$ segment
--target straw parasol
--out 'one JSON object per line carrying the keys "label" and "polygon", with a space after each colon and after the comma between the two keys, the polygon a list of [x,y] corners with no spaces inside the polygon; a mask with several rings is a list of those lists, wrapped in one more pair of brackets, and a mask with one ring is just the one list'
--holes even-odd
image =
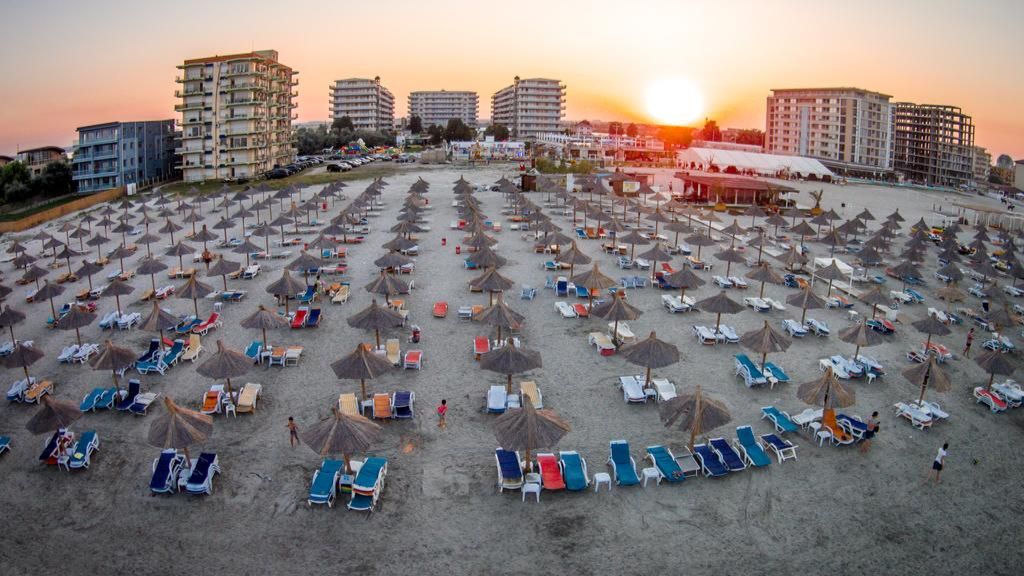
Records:
{"label": "straw parasol", "polygon": [[635,249],[636,245],[646,245],[650,244],[650,241],[636,230],[631,230],[630,232],[622,236],[616,236],[616,242],[630,243],[630,259],[634,259]]}
{"label": "straw parasol", "polygon": [[394,369],[393,364],[384,357],[372,352],[365,344],[358,344],[353,352],[331,364],[331,368],[339,379],[345,379],[360,380],[361,398],[369,398],[365,386],[365,380],[375,378]]}
{"label": "straw parasol", "polygon": [[378,441],[382,427],[374,422],[360,415],[346,415],[333,406],[331,417],[320,421],[301,432],[300,437],[303,442],[319,455],[324,457],[334,454],[341,454],[344,460],[347,474],[351,474],[350,458],[352,454],[366,452],[372,444]]}
{"label": "straw parasol", "polygon": [[194,304],[194,312],[198,318],[198,299],[206,297],[214,291],[213,287],[198,280],[195,275],[191,275],[182,286],[175,289],[175,297],[185,299],[191,299]]}
{"label": "straw parasol", "polygon": [[592,309],[591,314],[605,320],[609,320],[613,322],[613,339],[617,339],[618,332],[617,328],[619,321],[629,321],[634,320],[642,314],[641,310],[631,305],[617,292],[611,299],[604,302]]}
{"label": "straw parasol", "polygon": [[765,320],[762,328],[751,331],[744,334],[740,337],[740,342],[746,347],[754,352],[762,354],[762,370],[766,362],[766,357],[768,353],[786,352],[792,342],[782,334],[777,331]]}
{"label": "straw parasol", "polygon": [[118,373],[125,369],[134,365],[136,358],[136,354],[131,350],[113,344],[111,340],[107,339],[101,348],[99,354],[90,359],[89,362],[93,370],[110,370],[112,374],[112,378],[115,388],[119,388]]}
{"label": "straw parasol", "polygon": [[19,310],[12,308],[8,305],[5,305],[3,310],[0,314],[0,328],[7,327],[10,333],[12,343],[17,343],[13,330],[13,325],[21,322],[26,319],[26,315]]}
{"label": "straw parasol", "polygon": [[506,389],[509,394],[512,389],[512,375],[522,373],[534,369],[542,367],[542,361],[540,352],[515,345],[510,338],[505,344],[482,355],[480,361],[481,368],[492,372],[507,375]]}
{"label": "straw parasol", "polygon": [[924,363],[915,365],[902,371],[903,377],[920,389],[920,393],[917,403],[920,405],[924,400],[925,392],[929,386],[939,392],[948,392],[951,388],[951,381],[934,356],[929,355],[927,359]]}
{"label": "straw parasol", "polygon": [[936,296],[941,299],[951,302],[956,302],[965,300],[966,296],[957,286],[956,283],[952,283],[942,288],[936,290]]}
{"label": "straw parasol", "polygon": [[387,304],[390,304],[390,297],[400,294],[409,292],[408,284],[403,280],[392,274],[385,274],[376,275],[373,281],[365,286],[366,291],[372,294],[384,295]]}
{"label": "straw parasol", "polygon": [[227,285],[226,280],[228,275],[232,274],[238,271],[241,267],[240,263],[228,260],[226,260],[221,254],[212,266],[209,267],[206,273],[207,277],[221,276],[223,281],[224,291],[227,291]]}
{"label": "straw parasol", "polygon": [[75,330],[76,334],[76,339],[79,346],[81,345],[80,328],[86,327],[95,320],[96,314],[77,304],[73,304],[69,312],[61,318],[56,321],[56,328],[63,330]]}
{"label": "straw parasol", "polygon": [[262,332],[264,350],[268,348],[266,329],[273,329],[288,328],[289,324],[287,317],[267,308],[259,304],[257,311],[245,318],[240,323],[241,327],[249,329],[260,329]]}
{"label": "straw parasol", "polygon": [[493,304],[493,292],[502,292],[509,289],[514,285],[513,281],[497,272],[496,268],[488,268],[484,273],[469,281],[470,288],[474,290],[487,291],[489,294],[489,304]]}
{"label": "straw parasol", "polygon": [[659,405],[659,416],[663,424],[669,428],[677,427],[683,431],[690,431],[690,437],[688,446],[692,449],[695,439],[699,435],[724,425],[732,419],[727,407],[721,401],[705,396],[699,383],[693,392],[685,392]]}
{"label": "straw parasol", "polygon": [[988,350],[976,357],[975,362],[990,376],[986,387],[990,389],[996,374],[1008,376],[1014,372],[1016,367],[1007,355],[997,349],[995,350]]}
{"label": "straw parasol", "polygon": [[771,270],[770,266],[767,262],[763,262],[750,270],[745,276],[747,278],[761,283],[760,288],[759,297],[763,298],[765,285],[766,283],[781,284],[785,281],[783,278]]}
{"label": "straw parasol", "polygon": [[347,318],[348,325],[354,328],[375,331],[376,347],[381,349],[380,338],[380,330],[397,327],[404,324],[404,319],[398,312],[385,307],[380,307],[377,303],[376,299],[372,299],[371,305],[354,315]]}
{"label": "straw parasol", "polygon": [[698,302],[696,306],[700,310],[716,314],[716,334],[720,327],[721,314],[734,314],[745,310],[743,305],[730,299],[724,290],[715,295]]}
{"label": "straw parasol", "polygon": [[828,303],[814,292],[809,284],[799,292],[791,295],[786,300],[788,304],[801,307],[802,313],[800,322],[803,323],[808,309],[820,309],[825,308]]}
{"label": "straw parasol", "polygon": [[841,341],[856,345],[854,357],[853,358],[855,362],[861,347],[870,347],[882,343],[883,339],[880,334],[869,328],[865,322],[857,322],[857,323],[841,331],[838,336]]}
{"label": "straw parasol", "polygon": [[486,268],[490,267],[495,268],[503,266],[507,263],[507,259],[499,255],[489,246],[484,246],[477,249],[467,257],[467,261],[479,267]]}
{"label": "straw parasol", "polygon": [[285,309],[287,314],[289,305],[288,297],[301,292],[306,289],[306,284],[291,276],[289,271],[286,267],[282,272],[281,278],[266,287],[266,292],[278,298],[284,298],[285,304]]}
{"label": "straw parasol", "polygon": [[684,298],[687,289],[695,289],[703,286],[706,282],[694,273],[688,266],[684,266],[665,277],[665,281],[671,286],[681,289],[680,298]]}
{"label": "straw parasol", "polygon": [[848,276],[839,268],[837,259],[832,259],[829,265],[823,268],[815,270],[812,275],[813,276],[828,281],[828,287],[826,297],[830,296],[833,281],[846,279]]}
{"label": "straw parasol", "polygon": [[241,376],[249,372],[253,365],[253,360],[243,353],[225,346],[222,340],[217,340],[217,351],[209,358],[197,367],[196,371],[201,375],[213,379],[225,379],[227,393],[231,395],[231,378]]}
{"label": "straw parasol", "polygon": [[169,396],[164,396],[164,403],[167,412],[153,418],[147,436],[147,441],[150,445],[164,449],[180,449],[184,450],[187,466],[189,459],[188,447],[194,444],[205,442],[213,430],[213,420],[211,416],[178,406]]}
{"label": "straw parasol", "polygon": [[177,326],[180,322],[178,318],[161,308],[158,301],[154,300],[152,303],[152,308],[149,314],[140,324],[140,329],[153,332],[158,332],[160,336],[160,347],[163,348],[164,344],[163,331],[172,329]]}
{"label": "straw parasol", "polygon": [[952,332],[948,327],[933,316],[928,316],[924,318],[914,321],[911,325],[920,332],[927,334],[927,340],[925,346],[926,354],[933,335],[940,336],[948,335]]}
{"label": "straw parasol", "polygon": [[577,286],[582,286],[588,290],[588,310],[592,310],[593,306],[593,294],[595,290],[599,292],[617,285],[617,281],[599,271],[599,264],[595,262],[590,270],[570,278],[570,281]]}
{"label": "straw parasol", "polygon": [[625,359],[631,363],[646,368],[645,381],[645,387],[651,387],[651,372],[653,368],[662,368],[677,363],[680,358],[678,349],[675,345],[659,340],[653,330],[648,337],[633,344],[622,348],[620,352],[624,355]]}
{"label": "straw parasol", "polygon": [[37,301],[40,299],[47,299],[49,302],[51,310],[51,316],[54,322],[57,318],[56,310],[53,303],[53,298],[59,296],[65,291],[64,287],[58,284],[51,284],[47,279],[41,288],[38,289],[34,296],[33,300]]}
{"label": "straw parasol", "polygon": [[532,470],[531,450],[554,447],[571,428],[568,423],[552,409],[536,409],[529,398],[524,395],[522,408],[508,410],[496,419],[494,425],[494,433],[499,445],[506,450],[515,451],[524,450],[528,470]]}
{"label": "straw parasol", "polygon": [[496,303],[485,308],[473,316],[472,320],[491,326],[497,327],[498,331],[498,336],[499,343],[502,339],[502,328],[515,329],[521,326],[525,319],[523,315],[516,312],[509,307],[501,297]]}
{"label": "straw parasol", "polygon": [[413,263],[414,259],[396,252],[388,252],[388,253],[374,261],[374,265],[378,268],[382,269],[382,272],[387,269],[397,269],[403,266]]}
{"label": "straw parasol", "polygon": [[848,407],[855,403],[855,394],[852,389],[848,389],[835,377],[831,367],[827,367],[820,377],[816,380],[804,383],[799,386],[797,393],[798,398],[808,404],[822,407],[828,410]]}
{"label": "straw parasol", "polygon": [[151,278],[151,287],[154,292],[156,290],[155,283],[155,274],[156,274],[167,269],[167,266],[160,261],[155,259],[150,256],[147,256],[140,260],[136,269],[137,273],[143,275],[149,275]]}
{"label": "straw parasol", "polygon": [[26,379],[30,378],[28,367],[33,364],[44,356],[44,351],[17,341],[11,354],[3,357],[2,362],[3,366],[10,369],[17,368],[22,368],[25,374]]}
{"label": "straw parasol", "polygon": [[701,251],[702,247],[715,245],[717,242],[707,234],[699,233],[695,233],[685,238],[685,241],[688,245],[697,246],[697,253],[696,258],[700,260]]}
{"label": "straw parasol", "polygon": [[75,403],[65,400],[53,398],[49,394],[41,398],[41,408],[26,422],[26,429],[33,434],[44,434],[66,428],[81,417],[83,413]]}

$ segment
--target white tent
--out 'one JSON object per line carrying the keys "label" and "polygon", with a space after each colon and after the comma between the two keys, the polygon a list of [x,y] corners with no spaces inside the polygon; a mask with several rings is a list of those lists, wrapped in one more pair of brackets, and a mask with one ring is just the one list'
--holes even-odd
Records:
{"label": "white tent", "polygon": [[831,177],[835,175],[818,160],[799,156],[791,156],[740,151],[703,148],[689,148],[679,152],[677,156],[678,160],[686,164],[695,163],[706,168],[713,165],[723,172],[730,166],[741,172],[752,171],[760,175],[773,176],[784,171],[801,176]]}

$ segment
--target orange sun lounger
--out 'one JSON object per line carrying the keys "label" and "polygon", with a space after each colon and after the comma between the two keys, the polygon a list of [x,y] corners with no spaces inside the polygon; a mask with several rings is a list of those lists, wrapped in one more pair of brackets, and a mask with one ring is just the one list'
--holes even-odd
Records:
{"label": "orange sun lounger", "polygon": [[448,303],[443,301],[434,303],[433,308],[433,316],[437,318],[443,318],[447,316],[448,310]]}
{"label": "orange sun lounger", "polygon": [[473,348],[475,360],[479,360],[482,354],[489,352],[490,348],[490,340],[485,336],[478,336],[474,338]]}
{"label": "orange sun lounger", "polygon": [[540,469],[542,480],[542,485],[545,490],[561,490],[566,488],[562,473],[561,464],[554,454],[538,454],[536,458]]}

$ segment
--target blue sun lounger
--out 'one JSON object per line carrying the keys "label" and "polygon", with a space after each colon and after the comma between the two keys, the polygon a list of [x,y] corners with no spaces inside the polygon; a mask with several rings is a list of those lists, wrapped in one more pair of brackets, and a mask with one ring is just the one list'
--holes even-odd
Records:
{"label": "blue sun lounger", "polygon": [[101,387],[96,387],[85,395],[80,405],[80,412],[87,412],[95,410],[97,403],[101,397],[105,394],[107,390]]}
{"label": "blue sun lounger", "polygon": [[768,466],[771,461],[770,457],[765,453],[762,447],[758,444],[750,426],[741,426],[736,428],[738,444],[740,450],[746,463],[751,466],[756,467],[761,467]]}
{"label": "blue sun lounger", "polygon": [[118,397],[118,389],[115,387],[110,387],[105,389],[103,394],[97,399],[94,406],[94,410],[109,409],[113,407],[115,401]]}
{"label": "blue sun lounger", "polygon": [[195,316],[191,316],[185,320],[174,329],[177,334],[189,334],[196,325],[203,324],[201,320]]}
{"label": "blue sun lounger", "polygon": [[746,466],[743,460],[728,441],[722,437],[710,439],[710,444],[713,451],[718,455],[719,459],[725,466],[729,472],[736,472],[744,470]]}
{"label": "blue sun lounger", "polygon": [[213,479],[216,474],[220,472],[217,455],[214,453],[201,453],[198,459],[193,462],[186,484],[186,491],[191,494],[196,495],[212,494],[213,486]]}
{"label": "blue sun lounger", "polygon": [[387,460],[380,457],[367,458],[356,477],[352,486],[352,495],[347,507],[351,510],[372,512],[383,490],[383,481],[387,471]]}
{"label": "blue sun lounger", "polygon": [[791,380],[786,372],[779,366],[771,362],[766,362],[764,365],[764,375],[769,379],[773,378],[778,383],[787,383]]}
{"label": "blue sun lounger", "polygon": [[638,485],[640,481],[637,474],[635,461],[630,454],[628,441],[623,440],[610,441],[610,451],[609,462],[612,466],[613,474],[616,484],[623,486]]}
{"label": "blue sun lounger", "polygon": [[10,437],[6,436],[0,436],[0,455],[10,450],[10,441],[11,443]]}
{"label": "blue sun lounger", "polygon": [[582,286],[576,285],[575,288],[577,298],[583,298],[585,299],[589,297],[589,290]]}
{"label": "blue sun lounger", "polygon": [[99,439],[98,434],[94,431],[85,431],[78,439],[72,450],[67,463],[69,469],[88,468],[90,463],[92,453],[99,449]]}
{"label": "blue sun lounger", "polygon": [[718,456],[710,447],[705,444],[698,444],[693,447],[694,455],[703,472],[706,477],[719,477],[727,475],[729,471],[721,461]]}
{"label": "blue sun lounger", "polygon": [[296,295],[296,300],[301,303],[308,303],[312,301],[316,293],[314,286],[307,286],[305,292]]}
{"label": "blue sun lounger", "polygon": [[410,419],[414,417],[414,393],[409,391],[396,391],[393,395],[392,403],[393,409],[393,417],[399,419]]}
{"label": "blue sun lounger", "polygon": [[179,455],[175,449],[168,449],[162,451],[159,457],[155,459],[152,465],[152,475],[150,485],[151,492],[158,494],[171,493],[177,491],[178,477],[185,462],[184,455]]}
{"label": "blue sun lounger", "polygon": [[767,379],[760,369],[746,354],[741,353],[735,355],[735,374],[743,378],[748,388],[758,385],[762,385],[768,383]]}
{"label": "blue sun lounger", "polygon": [[311,308],[308,313],[305,323],[305,327],[318,327],[320,322],[322,312],[320,308]]}
{"label": "blue sun lounger", "polygon": [[262,345],[260,341],[253,340],[248,346],[244,352],[244,354],[258,364],[260,360],[260,353],[262,349]]}
{"label": "blue sun lounger", "polygon": [[506,489],[513,490],[521,488],[523,484],[522,462],[517,452],[505,450],[501,448],[497,448],[495,453],[498,475],[498,479],[499,493]]}
{"label": "blue sun lounger", "polygon": [[62,430],[57,430],[51,437],[44,448],[38,459],[42,461],[47,461],[53,456],[55,456],[55,452],[57,449],[57,445],[64,431]]}
{"label": "blue sun lounger", "polygon": [[768,406],[761,409],[764,418],[768,418],[780,433],[792,432],[796,432],[800,429],[785,413],[780,411],[775,406]]}
{"label": "blue sun lounger", "polygon": [[336,498],[337,492],[338,482],[344,468],[344,462],[339,460],[334,460],[324,459],[320,468],[314,473],[307,502],[311,506],[314,504],[326,504],[332,508]]}
{"label": "blue sun lounger", "polygon": [[153,359],[159,351],[160,347],[160,344],[158,339],[155,338],[150,341],[149,347],[136,361],[136,365],[143,363],[147,363]]}
{"label": "blue sun lounger", "polygon": [[163,357],[162,361],[165,365],[165,369],[175,364],[181,356],[184,351],[185,345],[184,340],[178,339],[173,342],[171,347]]}
{"label": "blue sun lounger", "polygon": [[116,409],[122,411],[127,411],[133,404],[141,389],[141,383],[137,380],[133,379],[129,381],[127,392],[120,400],[116,401],[115,406]]}
{"label": "blue sun lounger", "polygon": [[674,483],[683,481],[685,476],[682,470],[671,451],[663,445],[654,445],[646,448],[649,459],[653,462],[659,474],[659,483],[663,480]]}
{"label": "blue sun lounger", "polygon": [[589,485],[589,480],[586,463],[582,456],[577,451],[562,451],[558,454],[563,466],[563,477],[567,490],[572,491],[581,491],[586,490]]}

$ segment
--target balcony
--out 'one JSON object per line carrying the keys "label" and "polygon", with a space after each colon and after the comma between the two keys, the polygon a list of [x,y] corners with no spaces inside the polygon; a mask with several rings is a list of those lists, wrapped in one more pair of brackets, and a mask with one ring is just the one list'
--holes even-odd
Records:
{"label": "balcony", "polygon": [[221,103],[224,106],[254,106],[263,104],[263,102],[259,100],[253,99],[247,99],[245,100],[229,101]]}
{"label": "balcony", "polygon": [[193,110],[204,110],[204,103],[199,102],[197,103],[187,103],[179,104],[175,105],[174,110],[178,112],[181,112]]}
{"label": "balcony", "polygon": [[175,80],[176,83],[180,83],[200,81],[212,81],[213,79],[212,75],[208,76],[196,76],[176,77]]}
{"label": "balcony", "polygon": [[183,98],[191,96],[202,96],[205,92],[203,88],[201,87],[197,89],[175,90],[174,94],[176,98]]}

